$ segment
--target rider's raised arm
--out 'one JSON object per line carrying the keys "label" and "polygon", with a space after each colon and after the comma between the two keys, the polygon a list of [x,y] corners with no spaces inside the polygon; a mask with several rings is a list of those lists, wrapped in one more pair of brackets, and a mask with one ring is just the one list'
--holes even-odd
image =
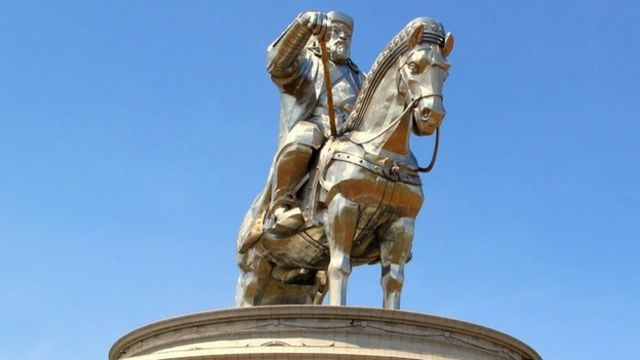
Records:
{"label": "rider's raised arm", "polygon": [[327,23],[326,15],[320,12],[312,11],[308,11],[300,14],[287,28],[281,36],[268,47],[267,52],[267,69],[273,80],[276,84],[286,92],[289,84],[296,81],[303,73],[304,64],[303,63],[306,52],[305,48],[312,35],[322,36],[326,33]]}

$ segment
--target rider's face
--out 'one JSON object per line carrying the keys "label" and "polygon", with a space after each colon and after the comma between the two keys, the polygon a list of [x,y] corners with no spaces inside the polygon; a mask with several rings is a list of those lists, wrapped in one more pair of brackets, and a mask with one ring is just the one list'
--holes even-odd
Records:
{"label": "rider's face", "polygon": [[347,60],[350,56],[350,49],[352,34],[352,30],[344,24],[340,22],[333,22],[330,27],[330,38],[328,43],[330,59],[334,62],[340,63]]}

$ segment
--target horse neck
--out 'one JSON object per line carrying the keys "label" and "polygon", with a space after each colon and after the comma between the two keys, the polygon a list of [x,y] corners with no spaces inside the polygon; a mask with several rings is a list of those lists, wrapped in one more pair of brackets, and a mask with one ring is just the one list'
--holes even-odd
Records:
{"label": "horse neck", "polygon": [[410,154],[409,141],[410,130],[409,127],[410,122],[411,114],[402,117],[399,121],[398,125],[396,125],[394,130],[391,133],[382,146],[381,153],[385,153],[389,152],[395,154],[403,156],[407,156]]}
{"label": "horse neck", "polygon": [[404,96],[397,94],[397,67],[393,66],[388,72],[375,91],[368,108],[365,112],[361,124],[358,129],[354,130],[350,136],[353,142],[361,144],[368,153],[401,159],[410,156],[409,142],[411,113],[402,115],[405,111]]}

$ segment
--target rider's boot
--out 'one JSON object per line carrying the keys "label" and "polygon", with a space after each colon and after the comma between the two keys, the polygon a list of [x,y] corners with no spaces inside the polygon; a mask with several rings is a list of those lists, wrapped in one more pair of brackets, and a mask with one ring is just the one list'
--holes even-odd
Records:
{"label": "rider's boot", "polygon": [[300,207],[300,202],[296,195],[301,186],[306,174],[307,174],[310,160],[313,154],[313,150],[310,146],[294,143],[286,146],[279,155],[274,173],[274,182],[271,207],[271,212],[275,219],[273,229],[279,232],[295,232],[305,222]]}

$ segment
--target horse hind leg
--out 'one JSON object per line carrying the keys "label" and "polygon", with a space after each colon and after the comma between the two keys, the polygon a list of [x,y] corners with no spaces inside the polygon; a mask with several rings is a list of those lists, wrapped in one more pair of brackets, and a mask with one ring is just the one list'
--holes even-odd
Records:
{"label": "horse hind leg", "polygon": [[240,268],[240,274],[238,279],[235,298],[237,307],[247,307],[260,305],[265,288],[271,276],[273,265],[266,258],[261,255],[253,248],[248,250],[240,256],[239,262]]}
{"label": "horse hind leg", "polygon": [[326,271],[320,270],[316,273],[315,282],[315,293],[311,302],[312,304],[317,305],[321,305],[328,290],[327,283],[328,283]]}
{"label": "horse hind leg", "polygon": [[338,194],[331,201],[326,212],[325,229],[329,244],[330,252],[330,262],[327,270],[330,296],[329,301],[329,305],[346,305],[347,286],[348,278],[351,272],[351,263],[350,254],[355,234],[359,211],[357,204],[345,198],[342,194]]}
{"label": "horse hind leg", "polygon": [[383,291],[383,308],[388,309],[399,309],[401,293],[404,281],[404,267],[410,253],[413,238],[415,222],[413,218],[403,217],[396,220],[389,226],[381,237],[380,242],[380,257],[382,268],[381,284]]}

